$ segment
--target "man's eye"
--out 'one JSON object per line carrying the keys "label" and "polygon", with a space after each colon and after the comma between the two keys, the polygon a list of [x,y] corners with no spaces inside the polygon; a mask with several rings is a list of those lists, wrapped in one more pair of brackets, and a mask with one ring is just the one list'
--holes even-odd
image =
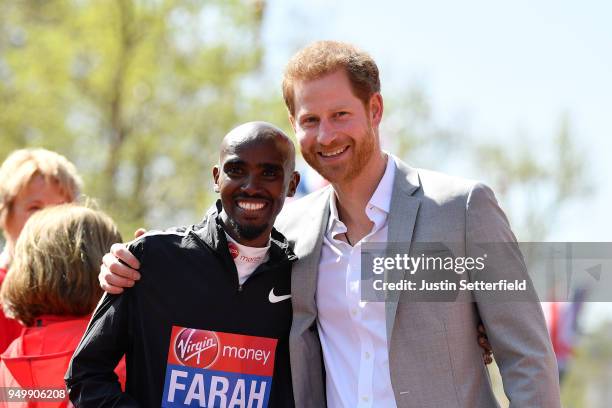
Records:
{"label": "man's eye", "polygon": [[277,171],[273,170],[267,170],[263,171],[263,176],[266,177],[276,177],[277,175]]}
{"label": "man's eye", "polygon": [[241,169],[237,167],[230,167],[225,170],[226,174],[231,175],[237,175],[241,174]]}
{"label": "man's eye", "polygon": [[35,212],[40,210],[43,208],[40,206],[30,206],[32,207],[28,207],[28,212]]}
{"label": "man's eye", "polygon": [[302,123],[306,125],[310,125],[314,124],[318,122],[318,119],[315,117],[307,117],[302,120]]}
{"label": "man's eye", "polygon": [[336,117],[340,117],[347,116],[348,114],[348,112],[344,111],[340,111],[340,112],[335,113]]}

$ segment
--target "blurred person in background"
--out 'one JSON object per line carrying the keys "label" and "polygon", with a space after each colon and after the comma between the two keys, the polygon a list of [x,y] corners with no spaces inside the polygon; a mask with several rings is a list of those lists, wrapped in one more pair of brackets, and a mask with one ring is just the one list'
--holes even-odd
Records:
{"label": "blurred person in background", "polygon": [[[73,164],[62,155],[45,149],[20,149],[11,153],[2,164],[0,168],[0,227],[3,231],[6,243],[0,255],[0,287],[2,286],[13,256],[15,245],[22,229],[29,217],[35,212],[48,206],[75,201],[80,193],[82,181]],[[23,327],[15,320],[6,318],[0,307],[0,354],[19,335]]]}
{"label": "blurred person in background", "polygon": [[[97,281],[97,276],[102,257],[111,245],[122,240],[113,220],[102,212],[73,204],[64,204],[45,209],[31,216],[13,249],[13,262],[0,293],[0,297],[5,313],[26,326],[19,337],[13,341],[0,357],[0,387],[39,388],[52,388],[64,389],[63,378],[72,355],[85,330],[91,314],[102,294]],[[116,370],[121,383],[125,384],[125,364],[121,363]],[[66,407],[68,403],[67,394],[65,399],[43,405],[51,407]],[[20,405],[11,402],[6,407],[33,406],[24,401]]]}

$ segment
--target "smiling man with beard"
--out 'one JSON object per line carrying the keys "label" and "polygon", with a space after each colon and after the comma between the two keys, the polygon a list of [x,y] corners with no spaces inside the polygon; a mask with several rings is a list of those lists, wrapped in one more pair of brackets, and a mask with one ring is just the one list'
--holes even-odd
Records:
{"label": "smiling man with beard", "polygon": [[[295,154],[293,143],[278,129],[261,121],[243,125],[233,130],[223,139],[220,149],[220,164],[212,169],[216,192],[220,193],[222,208],[220,219],[227,228],[229,235],[243,244],[252,247],[263,247],[269,240],[269,234],[275,219],[282,207],[287,191],[282,190],[298,184],[298,174],[294,171],[295,163]],[[266,188],[262,189],[257,183],[249,182],[256,175],[264,181]],[[288,186],[278,182],[283,174],[287,178]],[[292,196],[295,190],[290,190]]]}
{"label": "smiling man with beard", "polygon": [[[76,407],[135,406],[146,407],[223,406],[290,407],[294,405],[290,372],[288,342],[292,313],[290,298],[290,268],[296,258],[289,248],[287,240],[272,227],[286,197],[294,195],[300,176],[294,169],[295,155],[293,144],[283,132],[268,123],[252,122],[236,127],[222,141],[219,165],[213,168],[215,187],[221,198],[200,223],[167,231],[148,233],[129,244],[129,249],[139,261],[142,278],[139,284],[119,295],[104,295],[73,357],[66,379],[71,400]],[[127,362],[126,390],[122,392],[113,369],[124,354]]]}

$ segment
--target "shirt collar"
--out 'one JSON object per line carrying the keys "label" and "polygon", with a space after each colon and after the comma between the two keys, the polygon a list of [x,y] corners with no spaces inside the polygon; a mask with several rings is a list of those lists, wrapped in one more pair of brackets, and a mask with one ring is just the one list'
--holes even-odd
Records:
{"label": "shirt collar", "polygon": [[240,248],[250,252],[260,252],[264,253],[268,251],[270,249],[271,243],[271,239],[269,239],[265,247],[252,247],[241,244],[233,238],[226,232],[228,231],[224,231],[225,233],[226,239],[228,243],[232,242]]}
{"label": "shirt collar", "polygon": [[391,198],[393,189],[393,185],[396,169],[396,165],[394,159],[390,154],[386,154],[387,158],[387,162],[385,172],[375,191],[367,204],[370,206],[374,206],[388,214],[390,210]]}
{"label": "shirt collar", "polygon": [[[396,164],[392,155],[386,153],[387,161],[385,171],[376,189],[368,202],[367,207],[375,207],[387,214],[388,214],[390,210],[391,198],[396,170]],[[333,232],[334,235],[340,233],[346,232],[346,228],[342,222],[339,219],[336,196],[333,190],[330,196],[330,214],[327,228],[328,232]]]}

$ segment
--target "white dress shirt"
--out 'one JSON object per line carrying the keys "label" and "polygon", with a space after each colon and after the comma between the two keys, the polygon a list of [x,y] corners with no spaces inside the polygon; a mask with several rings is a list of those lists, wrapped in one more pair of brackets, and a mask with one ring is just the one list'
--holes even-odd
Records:
{"label": "white dress shirt", "polygon": [[387,165],[383,176],[366,207],[366,215],[374,224],[371,231],[353,247],[339,239],[347,230],[346,226],[339,220],[335,194],[330,195],[330,216],[323,242],[317,282],[316,301],[318,312],[318,326],[326,373],[327,404],[330,408],[355,407],[396,407],[390,378],[384,302],[365,302],[360,300],[361,260],[361,243],[366,242],[386,242],[388,234],[388,216],[396,165],[392,157],[387,154]]}

